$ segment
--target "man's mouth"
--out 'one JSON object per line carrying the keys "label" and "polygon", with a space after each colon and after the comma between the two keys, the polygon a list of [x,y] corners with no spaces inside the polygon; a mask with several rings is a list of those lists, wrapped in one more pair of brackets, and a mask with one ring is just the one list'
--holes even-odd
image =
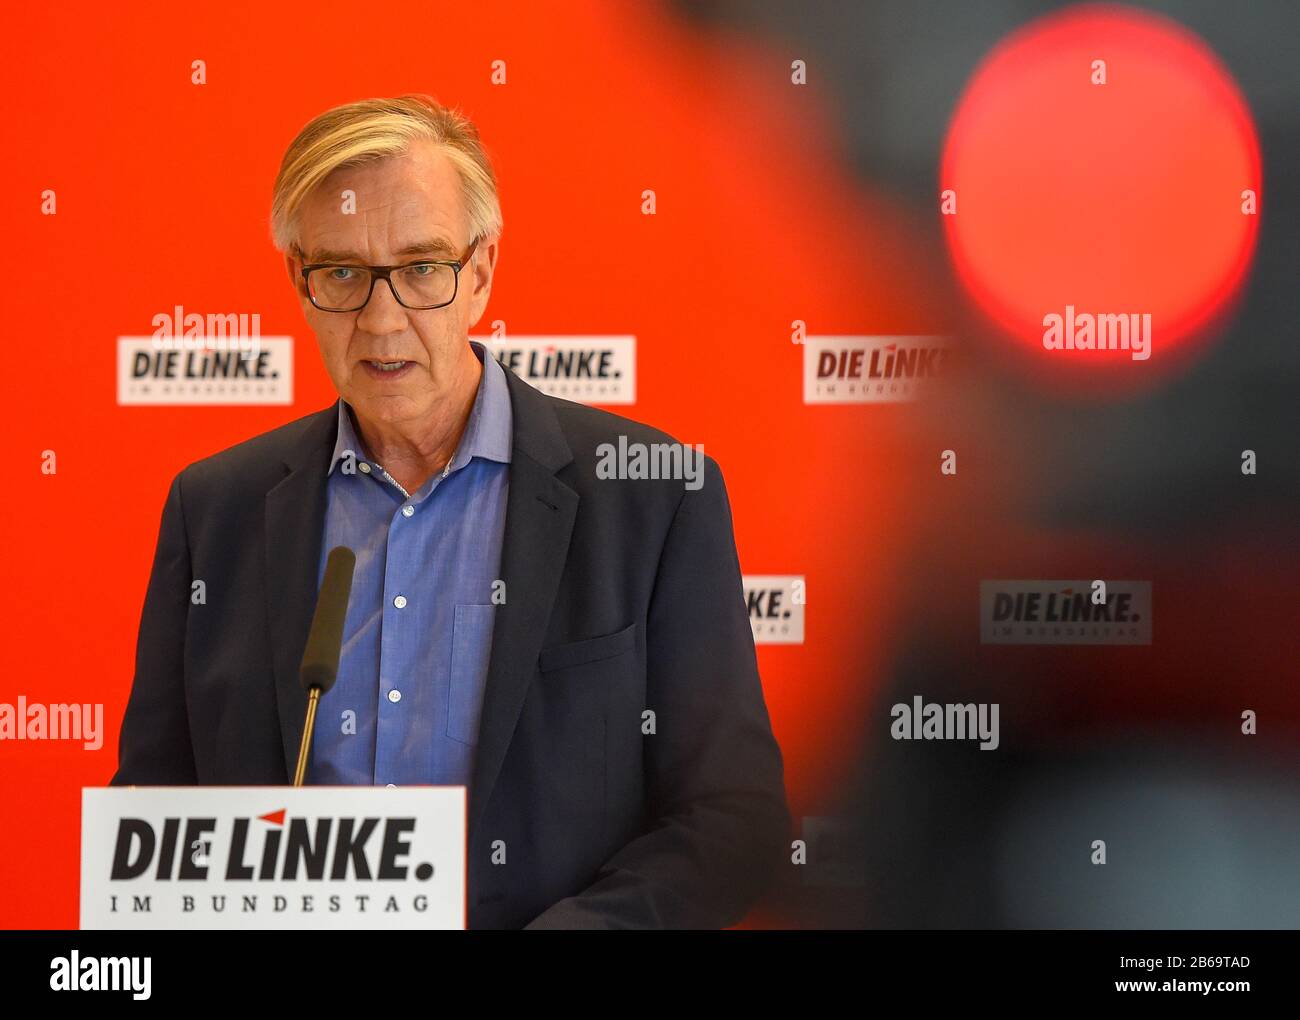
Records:
{"label": "man's mouth", "polygon": [[394,378],[403,374],[415,363],[405,360],[385,361],[366,359],[362,363],[368,374],[376,378]]}

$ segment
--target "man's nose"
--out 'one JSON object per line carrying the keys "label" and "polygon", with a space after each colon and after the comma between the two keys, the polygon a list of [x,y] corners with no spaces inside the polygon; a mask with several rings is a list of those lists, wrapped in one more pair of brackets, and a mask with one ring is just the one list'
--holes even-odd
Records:
{"label": "man's nose", "polygon": [[379,278],[375,280],[370,299],[358,315],[357,325],[366,332],[375,335],[404,331],[407,325],[407,310],[398,302],[390,279]]}

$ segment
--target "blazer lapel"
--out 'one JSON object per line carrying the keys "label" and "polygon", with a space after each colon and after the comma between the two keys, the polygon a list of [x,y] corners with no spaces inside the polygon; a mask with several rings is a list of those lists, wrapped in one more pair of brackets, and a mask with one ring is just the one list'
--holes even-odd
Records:
{"label": "blazer lapel", "polygon": [[578,493],[555,477],[556,472],[574,459],[548,398],[505,368],[512,403],[513,439],[500,574],[505,584],[506,601],[497,608],[474,768],[469,794],[469,837],[472,841],[499,774],[534,671],[564,567],[579,500]]}
{"label": "blazer lapel", "polygon": [[265,542],[266,584],[277,701],[285,764],[284,784],[292,781],[305,720],[307,697],[299,682],[299,670],[315,605],[318,587],[319,563],[327,503],[326,474],[336,435],[337,403],[310,417],[302,435],[282,459],[289,472],[265,497]]}

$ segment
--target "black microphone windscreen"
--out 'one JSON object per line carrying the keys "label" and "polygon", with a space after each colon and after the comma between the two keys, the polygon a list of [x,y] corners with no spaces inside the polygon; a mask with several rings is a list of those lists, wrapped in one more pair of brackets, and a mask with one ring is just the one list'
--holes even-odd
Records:
{"label": "black microphone windscreen", "polygon": [[319,686],[323,695],[333,686],[338,673],[344,625],[356,559],[354,551],[344,546],[337,546],[331,550],[328,556],[309,635],[305,648],[300,670],[300,680],[306,690]]}

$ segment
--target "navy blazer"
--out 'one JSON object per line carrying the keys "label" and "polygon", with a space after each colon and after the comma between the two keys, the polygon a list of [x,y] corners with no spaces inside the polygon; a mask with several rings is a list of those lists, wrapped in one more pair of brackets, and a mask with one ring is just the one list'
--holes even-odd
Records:
{"label": "navy blazer", "polygon": [[[771,882],[790,848],[782,759],[763,699],[724,482],[716,461],[706,456],[702,488],[688,490],[680,480],[600,479],[595,471],[601,443],[675,443],[663,432],[613,414],[540,393],[506,368],[513,410],[513,448],[501,569],[507,599],[497,609],[469,806],[467,879],[469,927],[723,927],[737,922]],[[288,785],[293,774],[307,703],[297,672],[314,608],[326,502],[326,474],[337,428],[336,404],[185,467],[170,484],[140,625],[134,682],[120,732],[119,765],[111,785]],[[191,607],[191,580],[205,581],[206,605]],[[492,845],[505,841],[506,864],[492,864]],[[643,735],[644,711],[654,712],[655,733]]]}

